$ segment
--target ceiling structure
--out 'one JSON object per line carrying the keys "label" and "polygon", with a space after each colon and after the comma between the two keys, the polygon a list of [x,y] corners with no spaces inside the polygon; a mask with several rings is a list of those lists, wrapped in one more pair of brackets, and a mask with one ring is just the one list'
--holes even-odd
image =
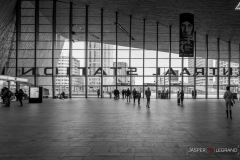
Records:
{"label": "ceiling structure", "polygon": [[[104,23],[108,24],[104,29],[104,43],[115,44],[115,34],[110,34],[115,32],[115,13],[119,12],[119,23],[129,32],[129,18],[132,14],[132,35],[136,41],[132,40],[132,47],[139,48],[143,48],[143,19],[146,19],[146,40],[147,42],[145,48],[151,50],[156,50],[156,26],[156,22],[159,22],[159,40],[160,42],[158,50],[168,52],[169,50],[169,26],[172,26],[172,53],[178,53],[179,27],[179,14],[185,10],[194,10],[194,19],[197,43],[197,53],[198,57],[206,57],[206,35],[208,35],[208,40],[209,58],[216,58],[217,50],[217,38],[220,38],[220,58],[227,58],[228,48],[228,41],[231,41],[231,53],[232,57],[239,57],[240,31],[240,11],[235,9],[239,2],[240,1],[234,0],[166,0],[96,0],[61,0],[61,2],[72,2],[75,6],[76,4],[82,7],[88,4],[90,14],[97,17],[90,17],[89,24],[94,23],[100,24],[100,9],[104,9]],[[89,32],[93,33],[93,35],[89,35],[89,41],[94,41],[99,42],[101,41],[94,36],[100,37],[100,25],[89,25]],[[129,39],[122,31],[118,29],[119,31],[118,37],[119,45],[125,46],[129,46],[128,39]],[[74,32],[84,32],[84,25],[82,27],[73,26],[73,30],[77,30]],[[75,35],[73,39],[83,40],[84,37]],[[83,19],[78,22],[84,24],[84,19]],[[58,28],[58,30],[64,30],[64,28]],[[63,12],[59,15],[67,14]]]}

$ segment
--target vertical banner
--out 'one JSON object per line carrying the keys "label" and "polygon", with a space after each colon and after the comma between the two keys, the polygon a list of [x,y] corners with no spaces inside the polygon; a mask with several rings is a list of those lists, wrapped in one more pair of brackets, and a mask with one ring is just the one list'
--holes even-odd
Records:
{"label": "vertical banner", "polygon": [[180,29],[179,36],[180,34],[179,45],[179,57],[194,57],[194,14],[192,13],[180,13]]}

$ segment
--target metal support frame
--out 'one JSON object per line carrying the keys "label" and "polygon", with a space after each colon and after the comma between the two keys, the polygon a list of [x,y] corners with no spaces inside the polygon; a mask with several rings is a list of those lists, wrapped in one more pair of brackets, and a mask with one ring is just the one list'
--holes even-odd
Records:
{"label": "metal support frame", "polygon": [[37,56],[37,52],[39,44],[39,1],[37,0],[35,0],[35,39],[34,43],[35,41],[34,46],[34,67],[35,71],[34,74],[35,72],[34,77],[34,85],[35,87],[38,86],[38,81],[37,77],[38,71]]}
{"label": "metal support frame", "polygon": [[103,98],[103,9],[101,9],[101,98]]}
{"label": "metal support frame", "polygon": [[184,66],[183,68],[184,64],[184,57],[182,57],[181,60],[181,71],[182,69],[181,77],[182,81],[181,82],[181,90],[183,90],[184,82],[183,70]]}
{"label": "metal support frame", "polygon": [[158,49],[159,37],[158,39],[159,29],[158,31],[159,27],[159,22],[157,22],[157,29],[156,27],[157,32],[156,39],[157,43],[156,50],[156,98],[157,100],[158,90],[158,51],[159,47]]}
{"label": "metal support frame", "polygon": [[88,7],[86,4],[86,8],[85,23],[85,58],[86,56],[85,61],[85,67],[86,71],[85,78],[85,98],[88,98]]}
{"label": "metal support frame", "polygon": [[208,56],[209,58],[208,51],[208,35],[206,35],[206,54],[207,52],[206,63],[205,61],[206,65],[206,72],[205,79],[206,77],[205,90],[206,90],[205,97],[207,100],[208,96]]}
{"label": "metal support frame", "polygon": [[56,40],[56,0],[54,0],[53,3],[53,7],[52,20],[53,18],[52,22],[53,20],[52,29],[52,93],[54,99],[55,96],[55,72],[56,74],[55,69],[55,56]]}
{"label": "metal support frame", "polygon": [[144,82],[145,78],[145,21],[147,20],[143,19],[143,23],[144,21],[143,26],[143,97],[144,99],[145,91],[145,83],[144,85],[145,81]]}
{"label": "metal support frame", "polygon": [[[19,0],[18,0],[16,6],[16,54],[15,58],[16,56],[15,62],[16,60],[15,64],[16,63],[15,73],[15,77],[18,77],[18,58],[19,50],[21,47],[21,2],[23,1]],[[16,83],[16,87],[18,90],[19,83]]]}
{"label": "metal support frame", "polygon": [[194,33],[194,52],[195,50],[194,59],[194,73],[193,71],[194,75],[194,78],[193,76],[194,80],[194,99],[196,99],[196,93],[195,95],[196,91],[196,76],[198,75],[195,74],[196,66],[196,59],[197,55],[196,46],[196,30]]}
{"label": "metal support frame", "polygon": [[72,98],[72,44],[73,40],[72,35],[72,30],[73,22],[72,24],[73,9],[73,4],[74,3],[70,2],[70,7],[69,22],[69,98]]}
{"label": "metal support frame", "polygon": [[219,99],[219,83],[220,77],[219,79],[220,67],[219,69],[220,65],[220,40],[221,39],[217,38],[217,50],[218,54],[217,61],[217,99]]}
{"label": "metal support frame", "polygon": [[[171,45],[172,41],[171,36],[172,32],[171,34],[172,30],[172,26],[170,24],[169,29],[169,100],[171,97],[171,71],[170,73],[171,69],[170,71],[171,67]],[[164,83],[165,86],[165,81]],[[164,79],[165,80],[165,76]]]}
{"label": "metal support frame", "polygon": [[[130,21],[129,36],[129,67],[131,67],[131,43],[132,31],[131,33],[132,29],[132,15],[130,15]],[[129,83],[130,87],[130,91],[132,91],[132,76],[130,73],[130,78],[129,82],[130,84]]]}
{"label": "metal support frame", "polygon": [[115,74],[116,78],[116,89],[118,89],[118,76],[117,72],[118,62],[118,25],[117,27],[118,21],[118,12],[116,12],[116,18],[115,16],[116,20],[115,27],[116,31],[115,35],[116,41],[116,57],[115,62],[116,60],[116,67],[115,65],[116,69],[115,67],[116,76]]}
{"label": "metal support frame", "polygon": [[[240,90],[239,86],[240,88],[240,72],[238,72],[238,81],[239,79],[238,84],[238,94]],[[240,44],[239,47],[239,67],[238,65],[239,68],[238,69],[240,70]]]}
{"label": "metal support frame", "polygon": [[231,56],[231,41],[229,41],[228,44],[228,53],[229,53],[228,57],[229,55],[228,60],[228,85],[230,88],[231,83],[231,79],[229,78],[231,78],[230,74],[230,70]]}

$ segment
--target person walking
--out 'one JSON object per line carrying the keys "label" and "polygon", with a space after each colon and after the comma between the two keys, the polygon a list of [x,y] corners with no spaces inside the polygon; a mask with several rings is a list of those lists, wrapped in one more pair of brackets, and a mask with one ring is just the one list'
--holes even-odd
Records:
{"label": "person walking", "polygon": [[130,103],[131,90],[130,92],[129,87],[126,92],[127,100],[128,103],[128,99]]}
{"label": "person walking", "polygon": [[137,92],[138,104],[140,104],[141,92],[139,91]]}
{"label": "person walking", "polygon": [[24,94],[23,90],[21,88],[18,92],[18,97],[17,97],[19,101],[21,106],[23,106],[22,102]]}
{"label": "person walking", "polygon": [[[225,99],[226,109],[227,119],[228,117],[228,112],[230,115],[230,119],[232,119],[232,115],[231,106],[233,106],[233,101],[235,103],[232,92],[231,93],[230,88],[228,85],[226,88],[226,92],[224,94],[223,98]],[[228,111],[229,109],[229,113]]]}
{"label": "person walking", "polygon": [[122,93],[122,97],[124,100],[124,94],[125,92],[123,88]]}
{"label": "person walking", "polygon": [[117,95],[117,99],[119,99],[119,97],[120,93],[118,89],[116,91]]}
{"label": "person walking", "polygon": [[100,94],[100,90],[98,88],[97,93],[99,99]]}
{"label": "person walking", "polygon": [[151,92],[149,86],[148,88],[145,92],[146,97],[147,99],[147,103],[146,107],[150,108],[150,100]]}
{"label": "person walking", "polygon": [[194,90],[192,90],[192,98],[194,98]]}
{"label": "person walking", "polygon": [[135,105],[135,100],[137,97],[137,92],[134,87],[133,94],[134,103]]}
{"label": "person walking", "polygon": [[127,90],[124,90],[124,97],[127,98]]}
{"label": "person walking", "polygon": [[180,100],[181,96],[179,90],[177,93],[177,104],[180,105]]}
{"label": "person walking", "polygon": [[183,90],[180,92],[181,104],[183,104],[184,97],[184,93]]}

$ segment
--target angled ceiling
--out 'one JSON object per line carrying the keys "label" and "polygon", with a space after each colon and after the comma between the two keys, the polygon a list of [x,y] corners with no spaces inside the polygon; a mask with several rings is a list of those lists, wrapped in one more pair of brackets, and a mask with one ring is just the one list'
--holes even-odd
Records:
{"label": "angled ceiling", "polygon": [[[111,44],[115,39],[115,34],[110,34],[111,32],[115,33],[115,12],[119,12],[119,22],[129,33],[129,17],[131,14],[133,18],[132,25],[132,35],[137,40],[132,42],[132,47],[141,48],[143,47],[143,35],[142,37],[143,29],[143,19],[146,19],[146,41],[156,41],[156,22],[159,22],[159,33],[160,31],[159,39],[160,41],[159,50],[169,52],[169,26],[172,25],[172,52],[178,53],[179,13],[183,10],[194,10],[195,30],[197,34],[197,53],[199,57],[206,57],[206,34],[209,38],[209,57],[215,58],[217,53],[217,38],[219,38],[221,46],[219,50],[222,50],[220,57],[223,58],[227,58],[228,45],[227,42],[231,40],[232,48],[232,57],[239,57],[240,31],[240,11],[234,9],[240,1],[234,0],[169,0],[165,1],[161,0],[111,0],[61,0],[61,2],[72,2],[83,8],[85,5],[89,5],[89,9],[90,15],[99,16],[98,18],[90,18],[89,23],[95,23],[100,24],[100,9],[104,9],[104,21],[109,25],[104,28],[105,35],[104,38],[105,43]],[[119,45],[128,46],[130,43],[126,43],[128,39],[125,34],[121,34],[121,30],[119,30],[119,38],[118,36]],[[100,29],[98,25],[94,26],[89,25],[89,32],[95,33],[95,35],[99,37]],[[156,50],[156,43],[146,43],[146,49]],[[98,40],[90,35],[89,36],[89,40],[98,42]],[[75,36],[75,38],[80,40],[83,38]],[[84,19],[80,22],[80,23],[84,23]],[[81,26],[84,30],[84,25]],[[64,15],[66,13],[60,13]]]}

